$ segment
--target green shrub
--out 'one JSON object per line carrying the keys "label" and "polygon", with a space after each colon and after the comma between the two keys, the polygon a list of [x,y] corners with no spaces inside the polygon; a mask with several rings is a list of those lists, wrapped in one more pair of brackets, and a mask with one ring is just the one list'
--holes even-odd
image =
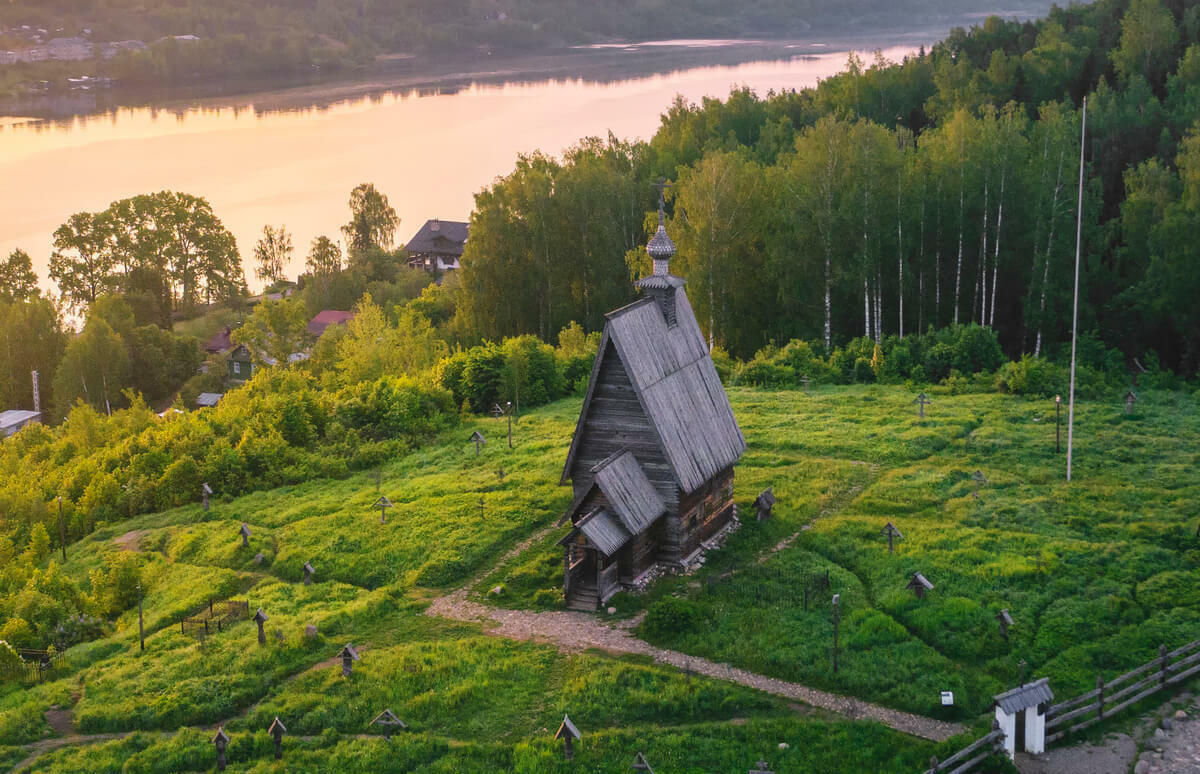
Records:
{"label": "green shrub", "polygon": [[679,637],[695,630],[701,625],[705,617],[703,610],[693,601],[672,597],[666,597],[650,605],[642,625],[642,631],[651,640],[669,637]]}
{"label": "green shrub", "polygon": [[1065,375],[1061,368],[1043,358],[1024,355],[1019,361],[1003,364],[996,375],[996,388],[1001,392],[1019,395],[1046,397],[1065,394],[1067,385]]}

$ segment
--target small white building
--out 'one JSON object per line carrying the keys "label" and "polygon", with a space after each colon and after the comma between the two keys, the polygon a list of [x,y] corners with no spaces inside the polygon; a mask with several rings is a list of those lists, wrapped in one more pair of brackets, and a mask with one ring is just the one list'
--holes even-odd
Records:
{"label": "small white building", "polygon": [[1043,678],[1032,683],[1028,683],[994,697],[996,719],[1005,735],[1005,749],[1010,758],[1014,758],[1015,751],[1019,749],[1027,753],[1038,754],[1045,752],[1045,740],[1046,712],[1054,698],[1048,683],[1048,678]]}
{"label": "small white building", "polygon": [[41,412],[24,410],[10,410],[0,413],[0,437],[8,438],[26,426],[33,423],[40,423],[42,416]]}

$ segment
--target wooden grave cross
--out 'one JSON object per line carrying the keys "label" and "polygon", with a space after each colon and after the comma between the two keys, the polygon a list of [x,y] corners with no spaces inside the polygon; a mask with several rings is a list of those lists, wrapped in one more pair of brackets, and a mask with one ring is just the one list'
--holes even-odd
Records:
{"label": "wooden grave cross", "polygon": [[495,473],[502,484],[507,474],[502,465]]}
{"label": "wooden grave cross", "polygon": [[1135,405],[1138,399],[1135,393],[1131,390],[1126,393],[1124,397],[1125,409],[1127,415],[1132,414]]}
{"label": "wooden grave cross", "polygon": [[395,507],[392,502],[388,499],[386,495],[381,495],[378,500],[372,504],[372,508],[379,508],[381,512],[381,524],[386,524],[386,513],[388,509]]}
{"label": "wooden grave cross", "polygon": [[511,450],[513,448],[512,435],[512,425],[513,405],[511,401],[505,403],[503,407],[498,403],[493,406],[492,413],[496,418],[507,417],[507,425],[508,445]]}
{"label": "wooden grave cross", "polygon": [[580,732],[567,715],[564,715],[564,719],[555,735],[556,740],[563,739],[564,747],[564,760],[569,761],[573,760],[574,752],[574,741],[581,738]]}
{"label": "wooden grave cross", "polygon": [[210,496],[214,493],[208,483],[202,483],[201,491],[202,499],[202,506],[204,511],[206,512],[210,510]]}
{"label": "wooden grave cross", "polygon": [[305,562],[303,566],[303,579],[304,585],[311,585],[315,571],[310,562]]}
{"label": "wooden grave cross", "polygon": [[144,652],[145,648],[144,641],[143,597],[143,592],[141,583],[137,583],[138,601],[138,611],[139,617],[138,621],[139,627],[139,635],[140,651]]}
{"label": "wooden grave cross", "polygon": [[356,650],[351,644],[347,644],[339,654],[342,660],[342,675],[348,679],[351,675],[353,662],[361,660]]}
{"label": "wooden grave cross", "polygon": [[223,727],[219,727],[215,736],[213,737],[212,742],[216,750],[217,760],[217,771],[224,771],[226,767],[226,758],[225,753],[230,740],[229,736],[224,732]]}
{"label": "wooden grave cross", "polygon": [[903,539],[903,535],[893,523],[889,521],[881,531],[888,539],[888,544],[889,554],[894,554],[894,541],[898,539]]}
{"label": "wooden grave cross", "polygon": [[1009,609],[1002,609],[996,616],[1000,626],[1000,631],[1002,638],[1007,639],[1009,627],[1013,625],[1014,622],[1008,610]]}
{"label": "wooden grave cross", "polygon": [[975,488],[973,492],[973,499],[979,499],[980,486],[983,484],[989,483],[985,475],[978,469],[971,477],[975,482]]}
{"label": "wooden grave cross", "polygon": [[475,456],[478,457],[482,448],[486,445],[486,440],[480,431],[477,430],[467,439],[475,445]]}
{"label": "wooden grave cross", "polygon": [[923,599],[926,593],[934,588],[933,584],[919,572],[914,572],[910,581],[906,587],[912,590],[918,599]]}
{"label": "wooden grave cross", "polygon": [[389,741],[393,732],[398,729],[405,730],[409,727],[401,720],[389,709],[384,709],[376,718],[371,721],[371,725],[377,725],[382,727],[385,740]]}
{"label": "wooden grave cross", "polygon": [[774,772],[767,769],[768,764],[765,760],[760,760],[755,764],[756,768],[749,771],[748,774],[774,774]]}
{"label": "wooden grave cross", "polygon": [[919,418],[924,421],[925,418],[925,407],[928,405],[932,405],[932,401],[922,392],[918,396],[913,402],[915,404],[919,406]]}
{"label": "wooden grave cross", "polygon": [[809,392],[810,377],[807,375],[803,375],[800,380],[803,386],[805,394],[808,394]]}
{"label": "wooden grave cross", "polygon": [[485,503],[484,498],[480,497],[477,502],[477,506],[479,510],[480,518],[482,521],[485,517],[484,512],[485,507]]}
{"label": "wooden grave cross", "polygon": [[631,768],[635,771],[642,771],[654,774],[653,770],[642,752],[639,751],[636,755]]}
{"label": "wooden grave cross", "polygon": [[277,715],[268,729],[268,734],[274,738],[274,742],[275,752],[274,756],[276,760],[282,759],[282,743],[283,737],[286,733],[286,728]]}
{"label": "wooden grave cross", "polygon": [[259,608],[253,618],[253,620],[257,623],[258,631],[258,643],[265,646],[266,640],[264,626],[264,624],[269,618],[261,608]]}
{"label": "wooden grave cross", "polygon": [[251,532],[247,524],[243,523],[242,524],[239,530],[239,534],[242,539],[242,547],[249,547],[249,537],[251,536]]}

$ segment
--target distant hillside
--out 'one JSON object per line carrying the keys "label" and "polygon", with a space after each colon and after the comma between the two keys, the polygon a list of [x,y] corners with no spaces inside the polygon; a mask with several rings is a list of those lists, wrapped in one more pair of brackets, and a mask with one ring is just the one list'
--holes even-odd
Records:
{"label": "distant hillside", "polygon": [[[224,75],[261,75],[365,65],[380,54],[397,52],[454,57],[478,50],[527,51],[603,40],[689,37],[787,36],[809,32],[873,29],[901,23],[943,22],[970,14],[995,11],[996,4],[979,0],[844,0],[750,0],[738,3],[709,0],[404,0],[382,3],[299,3],[292,0],[222,0],[185,4],[159,0],[51,0],[14,0],[0,18],[0,82],[13,82],[14,70],[44,75],[62,62],[28,62],[21,52],[58,40],[61,50],[72,54],[71,71],[78,71],[88,53],[86,42],[139,41],[147,47],[95,49],[100,62],[86,65],[99,73],[135,81],[164,82]],[[1049,4],[1038,0],[1020,0],[1004,4],[1004,13],[1045,13]]]}

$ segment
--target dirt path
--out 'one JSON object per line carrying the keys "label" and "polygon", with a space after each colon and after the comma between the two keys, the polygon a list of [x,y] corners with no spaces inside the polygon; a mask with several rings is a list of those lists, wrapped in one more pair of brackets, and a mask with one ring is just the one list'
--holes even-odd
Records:
{"label": "dirt path", "polygon": [[610,626],[589,614],[566,611],[542,613],[491,608],[468,600],[464,589],[434,601],[426,613],[455,620],[485,623],[491,634],[517,640],[549,643],[566,652],[577,652],[592,648],[618,653],[649,656],[658,662],[715,678],[726,680],[853,718],[874,720],[904,733],[935,741],[942,741],[965,731],[961,725],[922,717],[769,677],[677,652],[655,647],[637,638],[630,631],[634,623],[627,621]]}
{"label": "dirt path", "polygon": [[42,756],[57,749],[68,746],[78,746],[87,745],[124,738],[130,734],[126,733],[115,733],[84,736],[75,735],[63,737],[47,739],[25,746],[29,753],[26,758],[17,763],[11,770],[14,774],[27,771]]}

